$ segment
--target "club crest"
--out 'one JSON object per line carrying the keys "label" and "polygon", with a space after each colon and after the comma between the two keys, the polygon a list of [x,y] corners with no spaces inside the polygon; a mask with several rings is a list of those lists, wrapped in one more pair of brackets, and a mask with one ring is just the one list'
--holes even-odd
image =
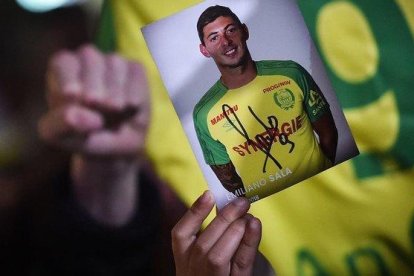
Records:
{"label": "club crest", "polygon": [[285,110],[289,110],[289,109],[294,107],[295,99],[294,94],[288,89],[283,89],[278,91],[272,96],[274,96],[274,100],[277,105],[281,108]]}

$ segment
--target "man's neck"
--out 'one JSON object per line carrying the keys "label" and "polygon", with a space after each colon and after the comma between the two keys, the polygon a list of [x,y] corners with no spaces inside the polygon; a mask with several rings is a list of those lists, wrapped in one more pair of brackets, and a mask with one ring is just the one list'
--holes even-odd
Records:
{"label": "man's neck", "polygon": [[222,75],[221,78],[222,83],[229,89],[234,89],[239,88],[247,84],[253,80],[257,76],[257,71],[255,63],[250,57],[248,61],[240,66],[233,68],[228,67],[219,69]]}

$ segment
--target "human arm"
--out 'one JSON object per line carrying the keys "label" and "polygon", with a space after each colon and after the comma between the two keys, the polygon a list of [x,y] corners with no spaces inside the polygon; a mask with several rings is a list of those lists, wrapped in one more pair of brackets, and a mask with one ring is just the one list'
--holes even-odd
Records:
{"label": "human arm", "polygon": [[244,188],[242,181],[240,177],[236,171],[234,166],[232,162],[230,161],[229,163],[221,165],[210,165],[211,168],[216,175],[219,180],[226,190],[235,194],[236,194],[236,191],[239,191],[240,196],[244,196],[245,193]]}
{"label": "human arm", "polygon": [[218,140],[213,138],[206,124],[207,121],[206,116],[206,111],[197,104],[193,112],[193,120],[196,133],[205,161],[211,168],[225,189],[235,194],[238,190],[240,195],[245,195],[244,187],[241,179],[236,170],[234,165],[230,159],[225,146]]}
{"label": "human arm", "polygon": [[304,68],[297,64],[298,68],[301,73],[301,81],[305,95],[304,104],[305,111],[310,119],[313,129],[319,137],[319,143],[322,150],[326,157],[334,164],[335,162],[338,134],[337,130],[330,108],[329,104],[318,85],[310,74]]}
{"label": "human arm", "polygon": [[137,198],[138,186],[137,171],[140,165],[139,160],[143,153],[149,118],[148,88],[144,72],[140,65],[126,60],[118,55],[104,55],[92,46],[84,46],[75,52],[61,51],[52,57],[49,64],[47,76],[48,93],[47,97],[49,109],[39,122],[39,136],[46,142],[59,148],[73,152],[71,174],[74,193],[78,202],[93,218],[102,223],[114,226],[121,226],[128,222],[138,205]]}
{"label": "human arm", "polygon": [[261,224],[258,219],[247,213],[250,206],[246,198],[238,198],[223,208],[208,226],[201,232],[201,225],[211,211],[214,205],[214,201],[210,192],[205,192],[192,206],[176,225],[172,231],[172,243],[177,275],[251,275],[254,267],[254,262],[258,252],[258,247],[261,237]]}
{"label": "human arm", "polygon": [[338,134],[333,117],[330,111],[327,111],[316,121],[312,123],[313,128],[317,134],[319,138],[319,143],[322,150],[325,155],[333,164],[335,163],[337,144],[338,138]]}

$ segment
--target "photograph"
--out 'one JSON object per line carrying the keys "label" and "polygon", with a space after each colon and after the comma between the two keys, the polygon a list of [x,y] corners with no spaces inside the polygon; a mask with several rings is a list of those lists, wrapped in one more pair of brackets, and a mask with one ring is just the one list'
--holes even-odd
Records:
{"label": "photograph", "polygon": [[142,31],[149,50],[154,60],[198,162],[219,209],[238,197],[246,197],[251,202],[264,198],[302,181],[357,155],[358,150],[316,49],[310,37],[302,16],[295,2],[286,0],[270,1],[235,0],[231,1],[207,1],[144,27]]}

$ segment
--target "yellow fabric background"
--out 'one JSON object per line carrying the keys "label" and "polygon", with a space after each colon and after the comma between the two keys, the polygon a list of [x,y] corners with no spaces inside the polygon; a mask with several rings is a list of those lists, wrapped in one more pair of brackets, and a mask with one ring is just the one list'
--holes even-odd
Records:
{"label": "yellow fabric background", "polygon": [[[414,209],[414,170],[393,171],[361,181],[357,179],[353,166],[349,161],[330,170],[252,205],[251,212],[262,220],[263,228],[263,236],[260,249],[270,261],[280,275],[346,275],[350,274],[371,275],[389,274],[402,275],[414,274],[414,248],[412,233]],[[143,1],[112,1],[115,18],[118,48],[122,54],[145,64],[149,76],[152,93],[153,120],[148,141],[148,152],[162,177],[170,182],[179,195],[189,204],[207,187],[197,166],[176,115],[166,93],[139,29],[143,25],[164,17],[196,3],[190,0],[170,1],[165,0]],[[358,143],[362,150],[385,147],[393,142],[392,137],[398,129],[392,126],[398,123],[398,109],[393,102],[393,96],[391,92],[373,104],[360,109],[346,110],[346,115]],[[413,1],[398,0],[407,18],[407,23],[413,32]],[[391,127],[387,128],[391,141],[378,139],[378,135],[385,134],[376,121],[379,116],[385,116]],[[369,67],[366,71],[355,71],[354,76],[345,70],[345,77],[355,80],[370,74]],[[332,41],[339,38],[340,30],[331,29],[327,38]],[[340,66],[342,61],[337,60],[339,70],[344,69]],[[330,58],[335,59],[342,57],[334,54]],[[345,41],[351,48],[353,41]],[[367,62],[375,62],[375,57]],[[382,112],[385,105],[387,113]]]}
{"label": "yellow fabric background", "polygon": [[159,173],[162,177],[172,183],[174,188],[181,196],[185,202],[190,203],[207,188],[200,169],[197,165],[185,135],[156,68],[144,41],[140,28],[145,25],[179,11],[197,2],[195,1],[178,1],[158,0],[156,1],[112,1],[117,39],[117,47],[119,52],[126,57],[142,62],[146,67],[152,95],[152,121],[147,146],[147,150]]}

